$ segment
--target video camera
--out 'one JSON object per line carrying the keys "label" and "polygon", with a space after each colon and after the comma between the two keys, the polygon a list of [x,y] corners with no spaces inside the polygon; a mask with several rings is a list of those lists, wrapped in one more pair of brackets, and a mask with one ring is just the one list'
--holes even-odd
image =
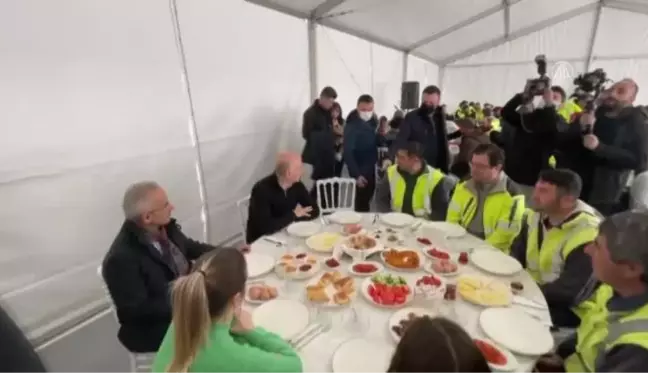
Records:
{"label": "video camera", "polygon": [[545,90],[550,87],[550,79],[547,75],[547,61],[545,55],[537,55],[534,60],[537,66],[537,73],[539,74],[539,78],[527,80],[527,84],[523,93],[524,102],[527,103],[531,101],[533,97],[543,95]]}
{"label": "video camera", "polygon": [[[585,102],[583,110],[588,113],[592,113],[596,111],[597,99],[604,89],[604,84],[611,80],[607,79],[607,75],[604,70],[599,68],[593,71],[578,75],[573,82],[577,87],[573,95],[577,100]],[[592,133],[592,129],[590,125],[584,129],[584,133]]]}

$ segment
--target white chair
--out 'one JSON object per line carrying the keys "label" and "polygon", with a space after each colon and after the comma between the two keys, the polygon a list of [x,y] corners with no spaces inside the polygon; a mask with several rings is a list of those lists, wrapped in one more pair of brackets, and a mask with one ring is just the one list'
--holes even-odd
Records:
{"label": "white chair", "polygon": [[351,178],[343,178],[335,177],[333,178],[324,179],[316,181],[317,195],[317,203],[321,214],[326,214],[341,210],[355,210],[356,184],[356,180]]}
{"label": "white chair", "polygon": [[249,212],[250,197],[249,195],[241,199],[236,202],[237,210],[238,210],[241,227],[241,231],[245,239],[246,236],[247,220]]}
{"label": "white chair", "polygon": [[[130,371],[138,373],[141,372],[150,372],[152,368],[152,364],[156,353],[136,353],[128,352],[129,358]],[[97,269],[97,273],[101,281],[103,289],[111,303],[110,307],[114,317],[118,324],[119,322],[115,307],[106,284],[105,283],[102,272],[102,267],[100,264]]]}

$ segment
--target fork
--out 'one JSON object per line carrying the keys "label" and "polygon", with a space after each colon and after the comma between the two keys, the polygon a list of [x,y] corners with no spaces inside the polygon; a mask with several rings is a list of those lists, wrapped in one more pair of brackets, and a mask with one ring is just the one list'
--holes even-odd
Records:
{"label": "fork", "polygon": [[293,347],[295,350],[299,350],[303,348],[311,342],[317,337],[331,330],[332,327],[330,323],[320,323],[317,328],[315,328],[313,332],[305,336],[298,341]]}

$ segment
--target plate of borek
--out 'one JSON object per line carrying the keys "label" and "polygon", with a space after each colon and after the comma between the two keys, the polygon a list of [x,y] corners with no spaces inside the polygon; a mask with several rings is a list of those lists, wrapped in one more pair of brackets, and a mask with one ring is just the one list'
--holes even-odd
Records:
{"label": "plate of borek", "polygon": [[319,278],[315,278],[310,281],[306,288],[306,294],[307,298],[310,302],[318,304],[322,306],[328,306],[335,307],[348,305],[356,295],[356,291],[354,281],[350,276],[344,276],[338,271],[324,272]]}
{"label": "plate of borek", "polygon": [[296,254],[284,254],[279,260],[275,266],[275,271],[280,278],[291,280],[301,280],[310,278],[318,272],[320,268],[320,263],[315,257],[304,253],[300,253]]}

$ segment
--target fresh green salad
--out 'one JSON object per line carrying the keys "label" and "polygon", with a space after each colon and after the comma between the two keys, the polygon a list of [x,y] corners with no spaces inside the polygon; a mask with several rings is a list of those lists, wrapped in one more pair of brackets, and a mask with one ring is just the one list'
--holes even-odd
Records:
{"label": "fresh green salad", "polygon": [[403,277],[399,276],[394,276],[391,274],[377,274],[373,276],[372,277],[372,282],[387,285],[407,285],[407,282]]}

